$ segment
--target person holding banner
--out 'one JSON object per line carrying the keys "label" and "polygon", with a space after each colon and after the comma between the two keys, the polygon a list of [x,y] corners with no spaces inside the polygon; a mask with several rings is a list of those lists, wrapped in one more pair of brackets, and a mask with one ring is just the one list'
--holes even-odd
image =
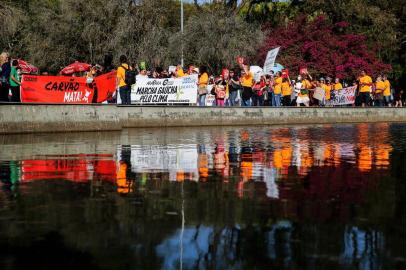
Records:
{"label": "person holding banner", "polygon": [[359,89],[362,107],[368,106],[370,101],[371,88],[373,84],[372,79],[371,77],[367,75],[365,70],[362,70],[359,78],[358,79],[360,90]]}
{"label": "person holding banner", "polygon": [[21,81],[20,70],[18,67],[18,60],[13,60],[12,63],[11,69],[9,82],[11,91],[12,93],[11,102],[21,102],[20,97],[20,89]]}
{"label": "person holding banner", "polygon": [[125,83],[125,79],[126,71],[130,69],[130,67],[128,64],[127,58],[125,55],[121,55],[119,61],[120,59],[120,65],[117,69],[117,87],[120,95],[121,101],[121,103],[127,105],[131,104],[131,86],[129,86]]}
{"label": "person holding banner", "polygon": [[342,89],[343,89],[343,87],[341,83],[340,84],[340,80],[339,78],[335,78],[335,83],[333,85],[333,89],[334,91],[338,91]]}

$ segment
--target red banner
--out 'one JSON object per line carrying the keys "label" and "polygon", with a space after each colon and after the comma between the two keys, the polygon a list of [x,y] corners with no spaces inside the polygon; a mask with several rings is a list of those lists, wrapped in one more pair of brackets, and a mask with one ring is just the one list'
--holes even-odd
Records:
{"label": "red banner", "polygon": [[69,103],[76,104],[99,103],[105,101],[114,93],[116,84],[116,72],[115,71],[96,77],[91,83],[87,83],[87,79],[83,77],[45,76],[27,75],[23,75],[21,87],[21,99],[23,103]]}
{"label": "red banner", "polygon": [[105,101],[111,98],[114,93],[116,89],[116,81],[117,75],[116,71],[115,71],[99,76],[95,77],[95,81],[97,88],[97,103],[100,103]]}

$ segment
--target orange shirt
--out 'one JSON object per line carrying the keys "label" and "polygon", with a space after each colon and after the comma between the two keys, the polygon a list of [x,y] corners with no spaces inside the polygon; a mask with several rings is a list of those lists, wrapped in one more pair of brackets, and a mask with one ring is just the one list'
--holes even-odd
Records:
{"label": "orange shirt", "polygon": [[324,89],[325,93],[325,98],[326,100],[330,100],[331,96],[331,85],[329,85],[323,84],[322,87]]}
{"label": "orange shirt", "polygon": [[177,77],[181,77],[185,76],[183,69],[182,70],[181,68],[177,70],[176,73]]}
{"label": "orange shirt", "polygon": [[[367,75],[364,76],[359,79],[360,83],[361,84],[369,84],[373,85],[371,84],[373,83],[371,77]],[[369,92],[371,91],[371,87],[370,85],[364,85],[360,87],[360,92]]]}
{"label": "orange shirt", "polygon": [[248,72],[248,74],[245,74],[245,75],[241,77],[241,85],[244,87],[252,87],[253,85],[253,74],[252,72]]}
{"label": "orange shirt", "polygon": [[283,82],[281,86],[282,96],[290,96],[292,93],[292,89],[289,83],[287,82]]}
{"label": "orange shirt", "polygon": [[207,73],[206,72],[204,73],[200,76],[199,81],[198,83],[199,87],[203,87],[207,86],[209,78]]}
{"label": "orange shirt", "polygon": [[[312,87],[312,85],[310,81],[306,79],[305,79],[303,80],[302,81],[302,87],[307,90],[311,89]],[[298,96],[300,97],[304,97],[308,96],[308,93],[304,94],[301,93],[303,92],[299,92]]]}
{"label": "orange shirt", "polygon": [[283,78],[279,77],[275,79],[274,86],[274,94],[281,94],[282,88],[282,79]]}
{"label": "orange shirt", "polygon": [[334,90],[339,90],[343,89],[343,87],[341,83],[337,83],[335,84],[334,85]]}
{"label": "orange shirt", "polygon": [[390,86],[390,82],[387,80],[384,81],[385,88],[383,92],[384,96],[389,96],[391,95]]}
{"label": "orange shirt", "polygon": [[126,85],[125,80],[125,75],[126,69],[130,68],[129,67],[128,64],[122,64],[122,66],[120,66],[117,68],[117,72],[118,86],[121,87]]}
{"label": "orange shirt", "polygon": [[375,89],[376,87],[375,93],[380,94],[381,92],[382,94],[385,89],[385,83],[382,81],[378,82],[376,82],[375,85]]}

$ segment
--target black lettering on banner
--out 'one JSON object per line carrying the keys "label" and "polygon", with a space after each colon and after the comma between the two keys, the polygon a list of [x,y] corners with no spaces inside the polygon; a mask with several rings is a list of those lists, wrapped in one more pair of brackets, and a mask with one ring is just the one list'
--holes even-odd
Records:
{"label": "black lettering on banner", "polygon": [[77,81],[76,83],[70,82],[59,82],[52,82],[52,81],[45,84],[45,89],[49,91],[78,91],[79,89],[80,85]]}
{"label": "black lettering on banner", "polygon": [[139,87],[138,89],[137,87],[136,94],[139,95],[143,95],[156,94],[157,90],[157,88],[155,87]]}
{"label": "black lettering on banner", "polygon": [[51,88],[52,82],[48,82],[45,86],[45,89],[49,91],[50,91],[53,89]]}

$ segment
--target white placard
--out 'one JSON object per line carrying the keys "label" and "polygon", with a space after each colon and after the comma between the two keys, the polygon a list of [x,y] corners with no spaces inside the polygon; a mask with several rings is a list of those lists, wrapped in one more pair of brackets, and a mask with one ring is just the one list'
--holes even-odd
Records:
{"label": "white placard", "polygon": [[197,90],[198,74],[194,75],[186,76],[179,78],[155,79],[146,79],[137,81],[135,85],[132,87],[131,94],[131,102],[137,104],[183,104],[187,103],[191,104],[195,104],[197,100]]}
{"label": "white placard", "polygon": [[272,70],[274,66],[276,58],[279,52],[280,48],[281,47],[277,47],[277,48],[270,50],[267,54],[263,69],[263,71],[265,74],[269,74]]}

